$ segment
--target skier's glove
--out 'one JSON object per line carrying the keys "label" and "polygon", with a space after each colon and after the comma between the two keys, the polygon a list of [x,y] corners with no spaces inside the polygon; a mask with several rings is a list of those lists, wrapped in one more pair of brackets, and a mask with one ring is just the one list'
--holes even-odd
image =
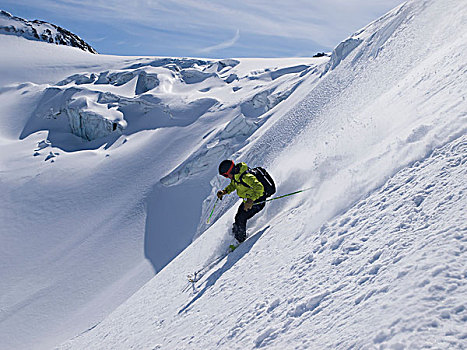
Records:
{"label": "skier's glove", "polygon": [[217,195],[218,199],[222,200],[222,197],[228,193],[224,190],[219,190],[217,193]]}
{"label": "skier's glove", "polygon": [[254,203],[252,199],[247,199],[246,203],[245,201],[244,203],[244,207],[245,211],[247,211],[251,209]]}

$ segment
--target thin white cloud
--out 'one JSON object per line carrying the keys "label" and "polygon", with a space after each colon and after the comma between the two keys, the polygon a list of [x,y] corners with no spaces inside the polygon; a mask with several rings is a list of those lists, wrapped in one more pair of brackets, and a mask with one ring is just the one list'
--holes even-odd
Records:
{"label": "thin white cloud", "polygon": [[92,38],[90,39],[94,42],[101,42],[107,39],[107,36],[103,37],[100,37]]}
{"label": "thin white cloud", "polygon": [[199,52],[204,54],[223,49],[228,48],[232,46],[237,42],[240,37],[240,31],[238,28],[234,36],[234,37],[229,40],[223,42],[219,44],[200,49]]}

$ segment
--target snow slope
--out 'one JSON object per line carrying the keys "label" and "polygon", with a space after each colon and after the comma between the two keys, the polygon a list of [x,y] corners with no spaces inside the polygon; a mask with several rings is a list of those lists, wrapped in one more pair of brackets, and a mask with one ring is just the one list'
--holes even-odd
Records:
{"label": "snow slope", "polygon": [[[465,249],[466,191],[466,61],[467,6],[464,2],[432,0],[428,1],[410,1],[398,7],[337,46],[329,62],[320,68],[320,78],[290,111],[266,124],[233,156],[251,164],[266,165],[278,182],[280,194],[299,188],[314,187],[308,194],[270,203],[265,211],[250,224],[250,239],[207,271],[196,284],[190,285],[184,276],[211,262],[224,251],[230,239],[228,232],[235,210],[234,199],[223,202],[214,224],[140,290],[103,321],[60,347],[66,349],[98,348],[179,349],[222,348],[312,349],[385,348],[401,349],[436,348],[467,348],[465,295],[467,274]],[[205,218],[220,182],[213,178],[211,194],[206,200],[201,217]]]}
{"label": "snow slope", "polygon": [[306,94],[302,84],[310,85],[319,78],[318,66],[325,65],[329,58],[211,60],[183,58],[141,57],[117,57],[89,54],[74,48],[56,46],[12,36],[0,36],[0,116],[0,192],[2,196],[0,214],[2,247],[0,257],[0,343],[2,349],[33,348],[50,348],[89,328],[101,320],[137,290],[191,243],[197,232],[203,201],[211,190],[209,182],[220,158],[230,155],[245,145],[250,136],[296,102],[290,98]]}
{"label": "snow slope", "polygon": [[465,190],[467,138],[461,137],[435,152],[428,158],[399,172],[380,189],[325,224],[318,230],[310,229],[308,209],[305,205],[282,213],[209,271],[193,289],[183,277],[195,257],[209,253],[207,246],[215,246],[213,239],[222,237],[202,237],[128,301],[100,324],[60,348],[183,349],[216,348],[318,349],[371,348],[381,346],[398,349],[441,348],[463,349],[466,343],[465,324],[467,320],[465,305],[466,286],[465,257]]}
{"label": "snow slope", "polygon": [[[0,194],[0,238],[0,343],[2,349],[33,348],[147,348],[151,349],[248,348],[466,348],[465,234],[466,80],[466,5],[456,1],[430,0],[404,3],[337,46],[330,58],[252,59],[212,60],[190,58],[120,57],[87,54],[79,50],[0,35]],[[224,156],[267,167],[278,183],[278,195],[302,188],[313,187],[308,193],[272,202],[249,225],[250,240],[213,266],[194,286],[188,283],[185,276],[214,261],[232,241],[229,231],[238,201],[231,195],[217,206],[212,226],[204,224],[219,188],[227,184],[216,175],[217,164]]]}

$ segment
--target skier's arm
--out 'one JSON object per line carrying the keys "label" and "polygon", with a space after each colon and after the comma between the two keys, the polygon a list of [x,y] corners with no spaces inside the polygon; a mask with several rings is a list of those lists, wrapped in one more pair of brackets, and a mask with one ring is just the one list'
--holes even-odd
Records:
{"label": "skier's arm", "polygon": [[223,191],[226,193],[224,194],[228,194],[234,191],[236,188],[233,182],[231,182]]}
{"label": "skier's arm", "polygon": [[243,178],[243,181],[251,188],[246,192],[248,197],[248,198],[254,201],[261,197],[264,193],[264,188],[262,184],[257,179],[254,175],[250,174],[246,174]]}

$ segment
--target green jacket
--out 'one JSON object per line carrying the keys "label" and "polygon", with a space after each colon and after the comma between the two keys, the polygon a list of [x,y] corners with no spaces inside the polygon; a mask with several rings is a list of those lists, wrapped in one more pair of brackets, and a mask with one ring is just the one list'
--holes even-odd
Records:
{"label": "green jacket", "polygon": [[264,187],[255,176],[249,173],[243,175],[242,180],[245,184],[249,185],[250,187],[243,185],[240,181],[241,175],[247,171],[248,167],[246,163],[239,163],[240,169],[238,173],[234,175],[234,179],[231,180],[231,183],[223,190],[227,192],[225,193],[230,193],[236,190],[238,196],[244,199],[250,199],[254,201],[261,197],[264,193]]}

